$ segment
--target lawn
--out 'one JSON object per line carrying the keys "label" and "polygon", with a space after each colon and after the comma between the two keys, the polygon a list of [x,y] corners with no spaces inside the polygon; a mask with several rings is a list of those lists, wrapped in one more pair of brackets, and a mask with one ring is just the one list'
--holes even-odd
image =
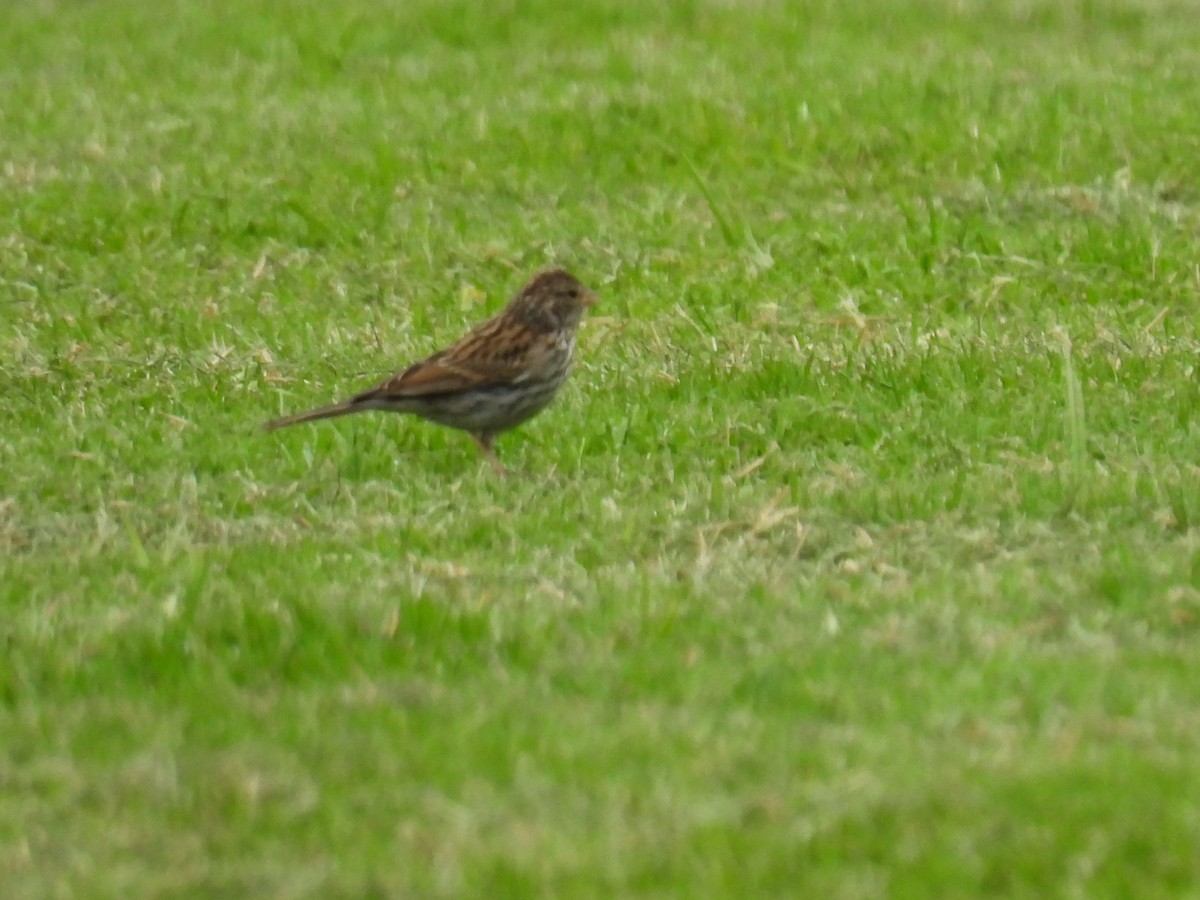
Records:
{"label": "lawn", "polygon": [[[15,0],[0,7],[0,877],[4,898],[259,897],[1200,897],[1200,14],[1184,0],[897,0],[893,2],[304,2]],[[405,416],[364,415],[264,434],[262,421],[349,395],[449,342],[550,264],[567,266],[602,297],[580,334],[576,370],[554,407],[497,442],[510,477],[498,478],[464,435]]]}

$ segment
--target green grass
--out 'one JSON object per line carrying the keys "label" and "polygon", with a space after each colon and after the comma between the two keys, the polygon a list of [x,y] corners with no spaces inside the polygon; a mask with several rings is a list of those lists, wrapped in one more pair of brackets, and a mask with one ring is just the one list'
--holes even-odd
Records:
{"label": "green grass", "polygon": [[[1200,130],[1200,22],[1193,4],[1168,0],[663,3],[275,3],[17,0],[0,9],[0,876],[4,897],[734,897],[1200,897],[1200,334]],[[553,408],[497,445],[513,476],[497,480],[464,436],[409,418],[365,416],[264,435],[260,421],[343,396],[443,344],[502,303],[539,266],[565,264],[601,293],[572,381]]]}

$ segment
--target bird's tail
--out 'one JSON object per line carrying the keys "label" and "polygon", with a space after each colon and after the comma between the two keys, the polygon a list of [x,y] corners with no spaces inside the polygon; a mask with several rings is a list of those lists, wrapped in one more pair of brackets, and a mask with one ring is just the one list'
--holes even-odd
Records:
{"label": "bird's tail", "polygon": [[361,411],[362,407],[350,401],[334,404],[317,408],[264,423],[263,429],[269,431],[284,427],[302,423],[340,416]]}

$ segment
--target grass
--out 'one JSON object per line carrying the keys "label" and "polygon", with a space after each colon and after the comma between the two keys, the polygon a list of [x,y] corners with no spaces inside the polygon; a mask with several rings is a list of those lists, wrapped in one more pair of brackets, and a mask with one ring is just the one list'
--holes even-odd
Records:
{"label": "grass", "polygon": [[[1198,360],[1200,23],[1187,2],[656,3],[83,3],[19,0],[0,11],[0,873],[7,897],[731,896],[1200,896],[1200,445]],[[565,264],[601,293],[572,382],[554,408],[498,443],[513,478],[495,479],[464,436],[409,419],[365,416],[266,436],[260,421],[342,396],[448,341],[548,263]]]}

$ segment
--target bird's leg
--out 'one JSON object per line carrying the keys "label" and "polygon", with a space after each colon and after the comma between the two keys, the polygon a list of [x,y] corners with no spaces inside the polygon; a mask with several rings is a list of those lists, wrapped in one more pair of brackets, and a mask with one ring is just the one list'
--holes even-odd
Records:
{"label": "bird's leg", "polygon": [[493,445],[495,438],[495,434],[485,433],[472,433],[472,437],[490,464],[497,475],[503,477],[508,473],[493,451]]}

